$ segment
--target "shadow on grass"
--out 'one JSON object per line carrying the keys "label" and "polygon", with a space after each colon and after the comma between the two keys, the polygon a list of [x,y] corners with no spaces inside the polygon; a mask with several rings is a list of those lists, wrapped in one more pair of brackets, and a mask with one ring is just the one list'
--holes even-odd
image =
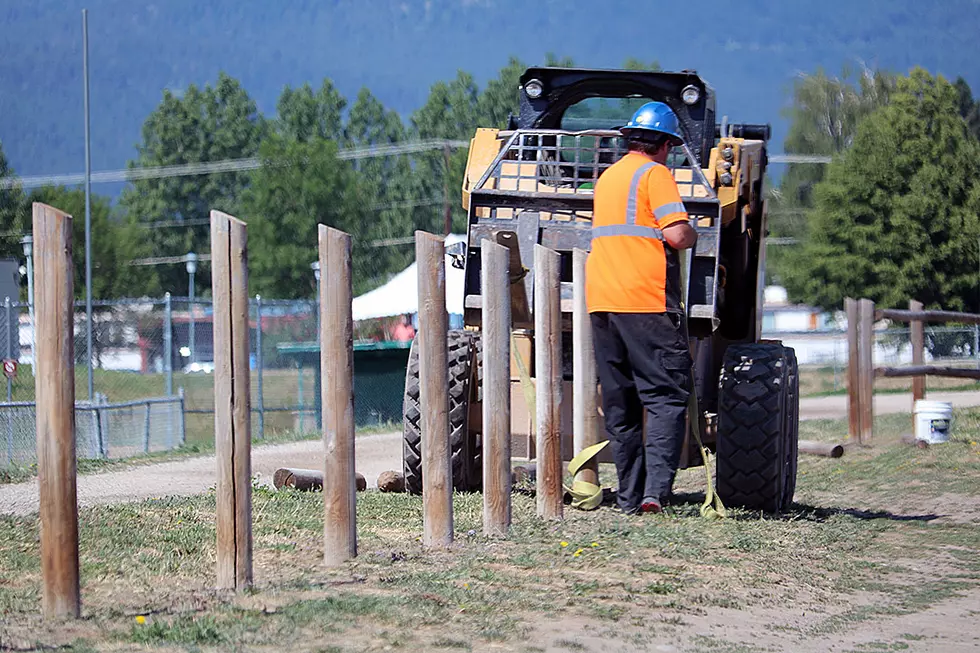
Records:
{"label": "shadow on grass", "polygon": [[[757,520],[764,516],[785,521],[806,521],[822,523],[835,516],[843,515],[869,521],[882,519],[899,522],[929,522],[946,516],[932,513],[924,514],[897,514],[892,512],[879,510],[865,510],[856,508],[824,507],[808,505],[794,502],[790,509],[778,514],[762,512],[758,510],[732,509],[732,506],[726,506],[730,509],[729,518],[736,520]],[[682,515],[692,510],[696,513],[704,501],[705,495],[702,491],[694,493],[675,493],[670,502],[670,507]]]}

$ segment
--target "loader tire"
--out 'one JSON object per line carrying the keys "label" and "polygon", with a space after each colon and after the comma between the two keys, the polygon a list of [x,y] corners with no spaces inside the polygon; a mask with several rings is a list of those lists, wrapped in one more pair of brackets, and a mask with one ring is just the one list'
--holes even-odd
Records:
{"label": "loader tire", "polygon": [[[453,487],[457,491],[469,491],[480,481],[474,470],[478,467],[482,471],[477,442],[469,432],[469,413],[472,385],[475,380],[476,349],[474,334],[460,330],[448,332],[449,410]],[[421,435],[422,409],[420,402],[420,379],[418,337],[410,348],[407,368],[403,409],[403,469],[406,491],[413,494],[421,494],[423,485],[422,464],[422,439]]]}
{"label": "loader tire", "polygon": [[730,345],[726,353],[720,378],[718,422],[717,463],[717,486],[719,495],[726,505],[775,513],[785,510],[791,503],[795,485],[797,449],[798,385],[795,352],[776,343]]}

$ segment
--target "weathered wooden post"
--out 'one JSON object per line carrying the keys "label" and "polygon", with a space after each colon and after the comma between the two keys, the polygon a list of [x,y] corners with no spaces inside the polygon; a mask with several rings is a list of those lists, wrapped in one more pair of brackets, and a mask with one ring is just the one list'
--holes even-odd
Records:
{"label": "weathered wooden post", "polygon": [[321,224],[318,228],[319,261],[322,281],[320,288],[322,430],[324,449],[323,499],[324,503],[324,564],[337,565],[357,555],[353,371],[353,347],[351,238],[348,234]]}
{"label": "weathered wooden post", "polygon": [[506,536],[511,522],[511,404],[510,400],[511,320],[509,265],[509,249],[485,238],[481,244],[481,281],[483,340],[483,351],[493,353],[483,357],[483,511],[484,531],[489,535]]}
{"label": "weathered wooden post", "polygon": [[861,385],[860,368],[859,323],[859,313],[858,302],[851,298],[845,298],[845,309],[847,320],[848,361],[847,380],[849,434],[850,442],[859,443],[861,436],[861,408],[860,389]]}
{"label": "weathered wooden post", "polygon": [[537,515],[546,519],[561,519],[563,515],[561,458],[560,442],[562,386],[561,359],[560,256],[557,251],[535,244],[534,251],[534,301],[537,473]]}
{"label": "weathered wooden post", "polygon": [[873,363],[873,352],[875,344],[874,331],[875,304],[871,299],[861,299],[859,304],[860,322],[860,385],[861,427],[860,444],[870,445],[873,439],[874,423],[874,387],[875,373]]}
{"label": "weathered wooden post", "polygon": [[246,223],[219,211],[211,211],[211,258],[214,319],[215,444],[217,465],[216,515],[217,519],[217,583],[220,588],[242,589],[252,585],[250,390],[247,255]]}
{"label": "weathered wooden post", "polygon": [[423,544],[430,547],[448,546],[453,541],[453,523],[451,450],[449,421],[448,354],[447,336],[448,326],[445,291],[445,248],[443,239],[422,231],[416,231],[416,257],[418,269],[420,372],[420,402],[423,414],[422,425],[423,511],[424,532]]}
{"label": "weathered wooden post", "polygon": [[42,203],[33,203],[33,238],[37,279],[36,290],[36,403],[37,409],[36,424],[40,517],[41,562],[43,583],[42,606],[44,616],[48,618],[80,617],[80,605],[76,465],[75,401],[74,378],[72,216]]}
{"label": "weathered wooden post", "polygon": [[[584,449],[597,443],[599,439],[597,375],[591,324],[585,297],[585,272],[588,252],[580,249],[573,249],[573,322],[572,326],[573,376],[573,439],[574,455],[578,455]],[[578,472],[576,479],[598,485],[598,464],[596,460],[592,460]]]}
{"label": "weathered wooden post", "polygon": [[[920,366],[924,365],[924,321],[917,319],[910,320],[910,336],[912,352],[912,366]],[[925,399],[926,389],[926,376],[914,376],[912,380],[913,402],[913,414],[916,401]],[[924,307],[923,303],[915,300],[910,300],[909,305],[909,310],[915,312],[919,312],[923,311]]]}

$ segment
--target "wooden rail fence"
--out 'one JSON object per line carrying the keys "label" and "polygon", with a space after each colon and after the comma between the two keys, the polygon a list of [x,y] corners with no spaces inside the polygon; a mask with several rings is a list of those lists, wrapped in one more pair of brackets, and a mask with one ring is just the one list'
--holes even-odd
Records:
{"label": "wooden rail fence", "polygon": [[[921,302],[910,300],[908,310],[892,309],[876,309],[874,302],[868,299],[855,300],[847,297],[845,304],[848,327],[848,401],[849,437],[852,443],[871,444],[873,437],[874,378],[913,378],[913,403],[926,397],[926,376],[961,378],[980,380],[980,370],[937,365],[926,365],[924,361],[925,345],[925,322],[950,322],[980,324],[980,314],[935,310],[925,310]],[[897,367],[875,367],[873,363],[874,337],[873,323],[883,319],[909,323],[913,365]]]}

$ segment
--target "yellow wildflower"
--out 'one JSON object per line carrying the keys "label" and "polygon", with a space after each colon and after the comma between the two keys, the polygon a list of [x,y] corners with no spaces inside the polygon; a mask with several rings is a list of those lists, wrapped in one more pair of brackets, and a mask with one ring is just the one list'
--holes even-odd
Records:
{"label": "yellow wildflower", "polygon": [[139,615],[135,617],[135,620],[137,624],[143,625],[146,623],[146,619],[144,615]]}
{"label": "yellow wildflower", "polygon": [[595,548],[599,546],[598,542],[592,542],[591,545],[591,547]]}
{"label": "yellow wildflower", "polygon": [[464,582],[463,587],[464,585],[464,589],[469,589],[470,586],[468,582]]}
{"label": "yellow wildflower", "polygon": [[574,552],[573,557],[579,557],[583,553],[583,549],[580,548]]}
{"label": "yellow wildflower", "polygon": [[561,541],[560,544],[561,547],[566,547],[570,544],[566,541]]}

